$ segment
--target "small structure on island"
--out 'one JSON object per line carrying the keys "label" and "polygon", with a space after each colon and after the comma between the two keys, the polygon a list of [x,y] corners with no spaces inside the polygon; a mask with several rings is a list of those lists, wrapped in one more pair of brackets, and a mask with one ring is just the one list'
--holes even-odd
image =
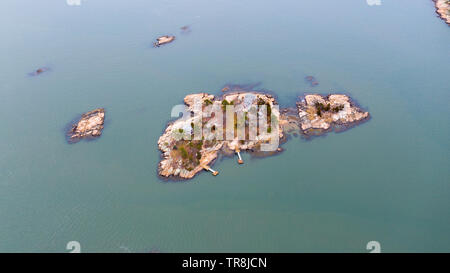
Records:
{"label": "small structure on island", "polygon": [[166,35],[164,36],[158,37],[156,42],[154,43],[154,47],[158,47],[165,44],[170,43],[175,40],[175,36],[172,36]]}
{"label": "small structure on island", "polygon": [[206,165],[202,167],[207,171],[211,172],[212,174],[212,175],[216,176],[220,173],[219,172],[214,170],[208,166]]}
{"label": "small structure on island", "polygon": [[239,148],[236,147],[235,151],[238,157],[238,162],[239,164],[243,164],[245,162],[241,159],[243,158],[241,157]]}

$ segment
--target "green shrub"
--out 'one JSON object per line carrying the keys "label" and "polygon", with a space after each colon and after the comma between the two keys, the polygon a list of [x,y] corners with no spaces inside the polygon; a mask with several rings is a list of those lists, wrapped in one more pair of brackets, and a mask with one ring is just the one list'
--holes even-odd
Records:
{"label": "green shrub", "polygon": [[324,112],[329,111],[331,107],[330,104],[325,105],[321,103],[317,102],[315,103],[316,111],[316,112],[318,116],[322,116],[322,112]]}
{"label": "green shrub", "polygon": [[338,105],[340,106],[333,107],[332,111],[336,113],[344,109],[344,105]]}
{"label": "green shrub", "polygon": [[201,149],[203,145],[203,141],[201,140],[202,141],[198,141],[196,144],[196,148],[199,150],[201,150]]}
{"label": "green shrub", "polygon": [[185,148],[184,147],[180,147],[180,150],[179,148],[182,158],[184,159],[188,158],[188,154]]}

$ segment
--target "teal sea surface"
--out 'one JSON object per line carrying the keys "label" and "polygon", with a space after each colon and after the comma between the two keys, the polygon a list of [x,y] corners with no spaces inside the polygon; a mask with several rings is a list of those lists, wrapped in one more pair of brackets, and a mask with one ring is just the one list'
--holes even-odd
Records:
{"label": "teal sea surface", "polygon": [[[437,17],[432,0],[382,0],[380,5],[368,5],[366,1],[304,0],[152,0],[80,0],[80,5],[69,5],[66,0],[2,0],[0,7],[0,252],[65,252],[68,241],[79,241],[82,252],[366,252],[368,241],[379,241],[382,252],[450,251],[450,27]],[[275,94],[282,107],[293,106],[298,96],[310,92],[348,94],[373,116],[369,121],[342,133],[332,133],[309,140],[293,138],[283,145],[284,153],[262,159],[243,153],[244,165],[238,165],[235,158],[220,158],[213,166],[221,173],[216,178],[205,172],[188,181],[167,183],[156,176],[160,158],[157,141],[169,120],[172,106],[182,103],[185,94],[200,92],[218,94],[226,83],[243,84],[256,83]],[[106,108],[106,126],[100,139],[72,144],[66,142],[64,128],[82,113],[98,107]],[[176,41],[159,48],[151,47],[156,37],[167,34],[176,35]],[[314,75],[320,84],[313,88],[303,78],[308,75]],[[38,76],[27,75],[40,67],[51,68]],[[181,27],[187,25],[192,30],[181,34]]]}

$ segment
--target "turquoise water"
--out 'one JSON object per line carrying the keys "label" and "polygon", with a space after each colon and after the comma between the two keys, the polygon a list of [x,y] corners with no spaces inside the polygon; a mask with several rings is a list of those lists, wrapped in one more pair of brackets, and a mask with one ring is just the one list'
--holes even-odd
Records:
{"label": "turquoise water", "polygon": [[[0,252],[65,252],[67,241],[79,241],[83,252],[199,252],[309,252],[367,252],[366,243],[376,239],[384,252],[413,251],[450,251],[450,173],[449,168],[450,28],[436,17],[432,1],[410,0],[383,0],[381,6],[368,6],[365,0],[245,1],[206,0],[200,1],[127,1],[81,0],[81,6],[68,6],[64,0],[5,0],[0,3],[0,168]],[[188,182],[164,182],[155,175],[159,156],[156,143],[170,117],[170,111],[188,93],[204,91],[218,94],[225,83],[261,83],[260,87],[273,91],[283,106],[293,106],[297,96],[307,92],[346,92],[372,114],[370,121],[345,132],[307,141],[295,137],[282,146],[287,150],[280,155],[263,159],[253,159],[244,153],[245,166],[238,166],[234,159],[220,159],[213,167],[221,172],[216,178],[205,172]],[[97,107],[106,107],[107,123],[101,139],[70,145],[65,142],[64,127],[81,113]],[[150,46],[156,36],[172,33],[178,37],[174,43],[155,49]],[[321,84],[313,89],[304,82],[305,75],[314,75]],[[42,65],[52,70],[34,78],[26,75]],[[192,33],[180,35],[180,26],[191,25]]]}

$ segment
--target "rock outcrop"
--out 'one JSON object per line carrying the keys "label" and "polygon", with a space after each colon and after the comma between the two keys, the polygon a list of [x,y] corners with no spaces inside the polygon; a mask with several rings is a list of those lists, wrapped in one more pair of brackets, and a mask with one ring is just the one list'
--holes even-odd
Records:
{"label": "rock outcrop", "polygon": [[156,42],[154,44],[155,47],[158,47],[165,44],[170,43],[175,40],[175,36],[172,36],[166,35],[164,36],[158,37]]}
{"label": "rock outcrop", "polygon": [[84,138],[90,138],[99,137],[102,133],[103,127],[104,129],[104,124],[105,112],[103,108],[99,108],[94,110],[93,110],[83,114],[78,122],[71,127],[67,134],[69,143],[75,143]]}
{"label": "rock outcrop", "polygon": [[303,134],[308,135],[314,135],[321,134],[334,128],[343,128],[351,126],[358,122],[363,121],[369,118],[369,113],[363,111],[353,104],[348,96],[340,94],[333,94],[325,97],[317,94],[313,94],[309,95],[306,95],[297,105],[300,129]]}
{"label": "rock outcrop", "polygon": [[436,12],[442,20],[444,20],[449,26],[450,24],[450,0],[432,0],[435,2]]}

